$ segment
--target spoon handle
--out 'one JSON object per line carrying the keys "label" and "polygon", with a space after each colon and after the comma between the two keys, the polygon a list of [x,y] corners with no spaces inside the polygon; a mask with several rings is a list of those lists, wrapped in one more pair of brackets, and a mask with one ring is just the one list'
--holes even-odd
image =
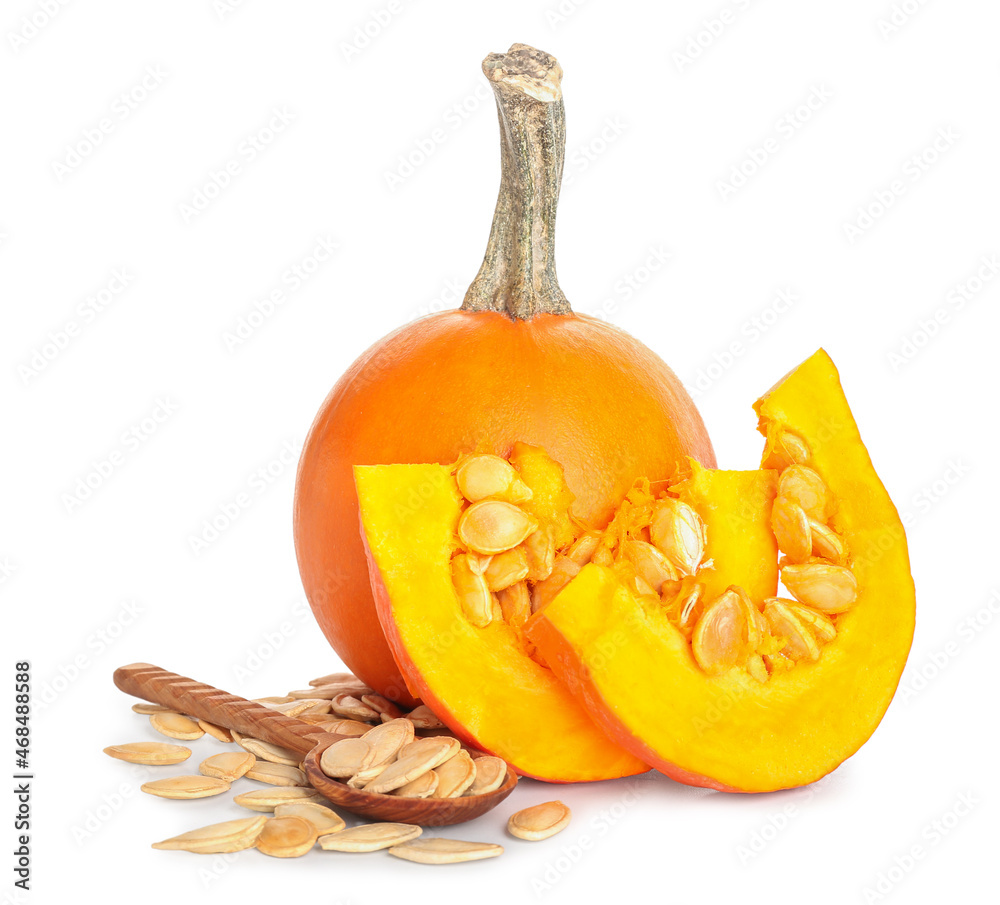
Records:
{"label": "spoon handle", "polygon": [[116,686],[127,693],[173,709],[188,716],[200,718],[212,723],[304,754],[313,748],[324,733],[318,727],[286,716],[274,710],[213,687],[145,663],[135,663],[116,669],[113,678]]}

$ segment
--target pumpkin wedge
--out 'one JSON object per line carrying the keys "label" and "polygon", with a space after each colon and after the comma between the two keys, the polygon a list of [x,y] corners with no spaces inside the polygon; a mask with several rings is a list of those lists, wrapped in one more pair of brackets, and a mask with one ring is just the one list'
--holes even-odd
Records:
{"label": "pumpkin wedge", "polygon": [[[832,360],[820,349],[754,404],[766,442],[762,466],[778,475],[769,521],[782,556],[779,563],[787,597],[753,598],[732,574],[728,587],[712,600],[730,563],[722,562],[693,625],[679,623],[677,610],[634,593],[613,568],[592,561],[527,623],[524,630],[554,671],[611,738],[638,757],[680,782],[723,790],[760,792],[804,785],[823,777],[859,749],[879,724],[895,692],[913,638],[915,599],[903,527],[864,447]],[[724,545],[738,543],[738,530]]]}
{"label": "pumpkin wedge", "polygon": [[[511,459],[522,466],[523,487],[511,487],[507,461],[492,455],[466,457],[456,465],[418,464],[356,466],[354,472],[373,595],[381,626],[412,695],[421,699],[466,743],[504,758],[521,774],[549,781],[589,781],[645,773],[650,768],[609,739],[554,674],[530,655],[519,630],[532,611],[524,578],[528,561],[490,572],[488,567],[506,553],[479,552],[474,548],[493,550],[491,537],[524,552],[525,530],[556,543],[559,530],[573,532],[565,512],[573,497],[566,489],[561,473],[538,449],[519,446]],[[470,502],[461,493],[458,479],[473,497],[491,465],[497,477],[488,498]],[[531,513],[508,500],[510,495],[523,499],[527,490],[534,505]],[[514,597],[513,587],[522,589],[521,606]],[[547,567],[554,569],[554,546]],[[505,587],[491,592],[487,582]]]}

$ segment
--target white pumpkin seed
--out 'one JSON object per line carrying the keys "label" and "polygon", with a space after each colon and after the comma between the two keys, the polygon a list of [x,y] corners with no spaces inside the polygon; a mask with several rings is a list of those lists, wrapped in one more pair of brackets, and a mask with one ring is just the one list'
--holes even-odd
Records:
{"label": "white pumpkin seed", "polygon": [[158,711],[149,715],[150,725],[157,731],[166,736],[184,740],[194,740],[202,737],[205,733],[195,720],[174,711]]}
{"label": "white pumpkin seed", "polygon": [[434,794],[434,798],[455,798],[461,796],[474,782],[477,770],[475,763],[466,750],[460,750],[452,757],[447,760],[435,769],[439,782]]}
{"label": "white pumpkin seed", "polygon": [[233,740],[231,733],[227,728],[216,725],[198,718],[197,723],[204,733],[225,743],[231,743]]}
{"label": "white pumpkin seed", "polygon": [[154,742],[139,742],[110,746],[103,749],[105,753],[118,759],[132,763],[148,765],[167,765],[179,763],[191,756],[191,750],[183,746]]}
{"label": "white pumpkin seed", "polygon": [[466,791],[465,795],[473,795],[484,794],[494,791],[502,785],[506,779],[507,771],[507,764],[503,759],[493,756],[483,756],[474,759],[476,770],[475,778],[472,784]]}
{"label": "white pumpkin seed", "polygon": [[264,817],[249,817],[217,823],[181,834],[154,844],[151,848],[163,850],[180,850],[204,854],[213,853],[229,853],[241,851],[253,847],[268,818]]}
{"label": "white pumpkin seed", "polygon": [[471,842],[435,837],[436,838],[418,839],[391,847],[388,854],[410,861],[427,864],[447,864],[486,859],[499,856],[505,850],[498,844]]}
{"label": "white pumpkin seed", "polygon": [[507,828],[512,835],[525,840],[536,841],[548,838],[564,829],[570,822],[571,814],[570,809],[560,801],[556,800],[536,805],[516,812],[509,818]]}
{"label": "white pumpkin seed", "polygon": [[304,772],[296,767],[288,765],[269,762],[258,759],[254,766],[245,774],[246,778],[257,781],[279,786],[308,786],[308,781]]}
{"label": "white pumpkin seed", "polygon": [[255,765],[256,759],[254,755],[245,751],[231,751],[217,754],[205,759],[199,766],[199,772],[205,775],[219,778],[231,782],[243,776]]}
{"label": "white pumpkin seed", "polygon": [[346,824],[342,817],[331,809],[317,803],[305,801],[307,802],[292,802],[278,805],[274,810],[275,817],[293,816],[303,818],[312,825],[318,835],[325,835],[335,833],[345,828]]}
{"label": "white pumpkin seed", "polygon": [[361,738],[347,738],[332,744],[323,751],[320,758],[320,768],[329,777],[342,779],[354,776],[361,767],[363,761],[369,750],[368,743]]}
{"label": "white pumpkin seed", "polygon": [[319,838],[319,844],[322,849],[343,852],[370,852],[380,850],[412,840],[421,835],[422,828],[414,825],[395,823],[378,823],[376,824],[364,824],[329,835],[324,835]]}
{"label": "white pumpkin seed", "polygon": [[275,787],[271,789],[262,789],[236,795],[233,800],[236,804],[254,811],[273,812],[276,807],[284,803],[310,801],[321,804],[326,800],[314,789],[307,787]]}
{"label": "white pumpkin seed", "polygon": [[317,837],[316,830],[308,821],[296,816],[272,817],[267,820],[256,842],[256,848],[263,853],[275,857],[288,858],[299,857],[307,853],[315,844]]}
{"label": "white pumpkin seed", "polygon": [[253,754],[259,759],[273,763],[298,767],[304,756],[295,751],[275,745],[265,741],[248,737],[242,737],[238,742],[241,747]]}
{"label": "white pumpkin seed", "polygon": [[220,794],[230,789],[230,782],[217,778],[196,774],[176,776],[149,782],[141,785],[141,790],[150,794],[169,799],[191,799],[209,797]]}

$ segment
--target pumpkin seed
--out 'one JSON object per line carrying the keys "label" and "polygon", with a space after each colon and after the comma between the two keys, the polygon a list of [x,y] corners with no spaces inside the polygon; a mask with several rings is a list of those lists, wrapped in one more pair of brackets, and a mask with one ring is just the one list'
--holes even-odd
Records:
{"label": "pumpkin seed", "polygon": [[492,620],[492,598],[485,578],[482,574],[475,571],[470,563],[470,557],[466,554],[458,554],[452,560],[451,567],[452,579],[463,614],[473,627],[482,628],[489,625]]}
{"label": "pumpkin seed", "polygon": [[466,547],[478,553],[490,555],[501,553],[518,545],[539,528],[538,523],[523,510],[513,504],[497,500],[485,500],[471,504],[462,514],[459,520],[457,530],[459,538]]}
{"label": "pumpkin seed", "polygon": [[551,572],[547,578],[536,583],[532,591],[532,613],[537,612],[552,599],[580,572],[582,567],[563,554],[557,554]]}
{"label": "pumpkin seed", "polygon": [[403,714],[399,707],[383,696],[376,694],[366,694],[361,697],[362,703],[376,711],[383,722],[400,718]]}
{"label": "pumpkin seed", "polygon": [[326,800],[314,789],[307,787],[275,787],[267,789],[262,789],[236,795],[233,800],[236,804],[254,811],[271,812],[278,806],[284,803],[310,801],[321,804]]}
{"label": "pumpkin seed", "polygon": [[352,673],[344,672],[339,672],[326,675],[310,680],[308,684],[314,687],[335,684],[345,684],[353,682],[357,683],[359,680]]}
{"label": "pumpkin seed", "polygon": [[453,756],[437,767],[435,771],[438,777],[438,785],[434,793],[434,798],[453,798],[460,797],[474,782],[477,770],[476,764],[466,750],[460,750]]}
{"label": "pumpkin seed", "polygon": [[809,524],[811,533],[812,553],[817,556],[827,559],[837,564],[842,564],[846,557],[846,546],[844,540],[830,527],[810,517]]}
{"label": "pumpkin seed", "polygon": [[422,828],[414,825],[397,823],[378,823],[355,826],[330,835],[324,835],[319,838],[319,844],[322,849],[343,852],[372,852],[410,841],[421,835]]}
{"label": "pumpkin seed", "polygon": [[834,614],[846,611],[853,605],[857,597],[857,580],[848,567],[820,562],[814,563],[790,564],[783,567],[781,571],[781,581],[796,600],[823,613]]}
{"label": "pumpkin seed", "polygon": [[292,816],[302,818],[312,825],[318,836],[335,833],[345,828],[346,823],[338,814],[328,807],[312,802],[292,802],[278,805],[274,810],[274,817]]}
{"label": "pumpkin seed", "polygon": [[274,817],[267,820],[256,841],[256,848],[263,853],[275,857],[288,858],[299,857],[305,854],[315,845],[317,834],[312,824],[300,817],[292,816]]}
{"label": "pumpkin seed", "polygon": [[703,670],[711,675],[721,674],[738,665],[745,656],[749,630],[747,615],[739,595],[729,588],[706,608],[695,627],[692,638],[692,650],[696,660]]}
{"label": "pumpkin seed", "polygon": [[213,755],[201,762],[198,771],[204,775],[215,777],[231,782],[245,775],[255,765],[256,759],[254,755],[245,751],[232,751]]}
{"label": "pumpkin seed", "polygon": [[523,502],[532,498],[532,491],[523,481],[517,471],[504,459],[496,455],[479,454],[467,456],[459,465],[455,476],[462,495],[472,503],[489,498],[502,499],[512,503]]}
{"label": "pumpkin seed", "polygon": [[658,595],[664,582],[677,580],[679,576],[670,559],[655,546],[647,542],[630,538],[625,538],[621,547],[623,555],[632,563],[639,575],[646,583],[654,593]]}
{"label": "pumpkin seed", "polygon": [[174,711],[158,711],[149,715],[150,725],[157,731],[166,736],[184,740],[194,740],[202,737],[205,733],[195,720]]}
{"label": "pumpkin seed", "polygon": [[570,823],[571,811],[565,804],[558,800],[554,800],[523,809],[510,816],[507,826],[508,832],[518,838],[530,841],[538,841],[549,838],[562,830]]}
{"label": "pumpkin seed", "polygon": [[497,844],[470,842],[437,837],[425,839],[418,839],[389,848],[389,854],[413,862],[429,864],[450,864],[496,857],[503,853],[503,847]]}
{"label": "pumpkin seed", "polygon": [[804,659],[814,661],[818,659],[820,654],[820,647],[813,632],[797,618],[781,599],[770,599],[766,602],[764,613],[774,635],[785,639],[785,644],[781,649],[782,654],[796,661]]}
{"label": "pumpkin seed", "polygon": [[268,708],[284,714],[289,717],[295,718],[307,712],[323,714],[329,714],[331,701],[317,698],[306,698],[293,700],[280,703],[266,704]]}
{"label": "pumpkin seed", "polygon": [[649,528],[651,541],[671,562],[681,576],[695,575],[704,557],[705,535],[705,526],[700,516],[689,504],[674,498],[662,498],[653,503],[652,520]]}
{"label": "pumpkin seed", "polygon": [[531,593],[526,582],[522,581],[498,592],[498,601],[500,606],[502,619],[508,625],[516,629],[523,626],[532,613],[531,604]]}
{"label": "pumpkin seed", "polygon": [[436,716],[428,706],[421,704],[405,715],[405,719],[413,723],[415,729],[428,729],[445,728],[445,725]]}
{"label": "pumpkin seed", "polygon": [[466,790],[465,795],[475,795],[484,794],[494,791],[504,783],[507,773],[507,763],[499,757],[491,756],[483,756],[474,759],[476,772],[473,784]]}
{"label": "pumpkin seed", "polygon": [[778,497],[783,497],[800,506],[809,517],[824,523],[829,513],[830,495],[827,486],[819,474],[813,469],[803,464],[793,464],[783,470],[779,476],[777,491]]}
{"label": "pumpkin seed", "polygon": [[371,724],[355,720],[333,720],[325,722],[318,723],[326,732],[347,736],[362,736],[372,728]]}
{"label": "pumpkin seed", "polygon": [[528,536],[521,545],[525,551],[529,567],[527,579],[533,581],[540,581],[548,578],[554,567],[556,548],[554,529],[550,524],[546,524]]}
{"label": "pumpkin seed", "polygon": [[803,508],[786,497],[780,496],[775,499],[772,509],[770,524],[779,548],[793,562],[804,562],[812,553],[813,539],[808,516]]}
{"label": "pumpkin seed", "polygon": [[340,717],[365,721],[378,721],[379,713],[366,705],[359,699],[349,694],[340,694],[331,699],[331,711]]}
{"label": "pumpkin seed", "polygon": [[149,782],[141,785],[141,790],[155,796],[172,799],[191,799],[209,797],[220,794],[230,789],[230,783],[222,779],[198,774],[176,776]]}
{"label": "pumpkin seed", "polygon": [[527,578],[529,567],[526,553],[523,547],[519,546],[503,552],[492,557],[489,564],[484,573],[485,578],[490,591],[499,591],[509,587]]}
{"label": "pumpkin seed", "polygon": [[167,765],[179,763],[191,756],[191,750],[183,746],[152,742],[139,742],[110,746],[103,749],[105,753],[118,759],[132,763],[150,765]]}
{"label": "pumpkin seed", "polygon": [[565,550],[565,555],[581,567],[590,562],[600,545],[603,538],[603,532],[591,530],[583,533],[570,547]]}
{"label": "pumpkin seed", "polygon": [[197,723],[204,733],[225,743],[231,743],[233,740],[231,732],[224,727],[219,726],[198,718]]}
{"label": "pumpkin seed", "polygon": [[159,712],[172,712],[170,708],[150,702],[141,701],[132,705],[131,710],[136,713],[146,715]]}
{"label": "pumpkin seed", "polygon": [[296,767],[302,762],[302,755],[295,751],[258,739],[243,737],[238,741],[239,745],[247,751],[255,755],[258,759],[277,764],[281,764]]}
{"label": "pumpkin seed", "polygon": [[264,817],[250,817],[221,822],[190,831],[153,844],[152,848],[162,850],[180,850],[203,854],[214,853],[229,853],[241,851],[253,847],[268,818]]}
{"label": "pumpkin seed", "polygon": [[457,739],[442,736],[422,739],[412,742],[401,750],[398,759],[387,767],[374,779],[364,787],[366,791],[382,794],[386,794],[414,780],[423,774],[443,763],[461,748]]}
{"label": "pumpkin seed", "polygon": [[439,780],[435,771],[431,770],[389,793],[401,797],[422,799],[432,797],[438,786]]}
{"label": "pumpkin seed", "polygon": [[368,747],[354,778],[361,783],[366,783],[381,773],[388,765],[394,761],[402,748],[414,740],[414,724],[408,720],[398,719],[383,724],[371,730],[361,737]]}
{"label": "pumpkin seed", "polygon": [[773,452],[778,460],[780,467],[786,467],[797,464],[807,464],[811,456],[811,452],[805,440],[792,432],[787,430],[779,430],[773,440]]}
{"label": "pumpkin seed", "polygon": [[286,786],[308,786],[308,781],[304,772],[296,767],[287,765],[258,760],[253,767],[245,774],[246,778],[273,785]]}
{"label": "pumpkin seed", "polygon": [[320,758],[320,768],[328,777],[342,779],[354,776],[361,769],[361,765],[369,750],[368,743],[361,738],[347,738],[332,744],[323,751]]}

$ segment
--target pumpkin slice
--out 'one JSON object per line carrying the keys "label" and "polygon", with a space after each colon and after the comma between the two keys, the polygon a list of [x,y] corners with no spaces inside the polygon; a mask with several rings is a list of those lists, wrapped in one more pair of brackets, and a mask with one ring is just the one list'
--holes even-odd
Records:
{"label": "pumpkin slice", "polygon": [[[567,541],[565,509],[571,501],[561,472],[542,459],[539,449],[518,446],[511,461],[524,466],[519,477],[530,491],[531,510],[527,510],[527,492],[506,478],[505,461],[494,456],[468,467],[427,464],[356,466],[354,470],[373,593],[380,623],[411,693],[425,702],[466,743],[505,759],[521,774],[551,781],[585,781],[627,776],[647,771],[649,767],[605,736],[584,709],[548,668],[534,659],[519,630],[532,611],[525,579],[496,592],[489,590],[485,573],[490,561],[506,554],[488,553],[511,543],[513,550],[534,549],[532,564],[540,580],[554,568],[554,544]],[[469,486],[489,488],[491,464],[498,480],[492,496],[471,502],[462,496],[456,474]],[[518,563],[500,569],[508,577]],[[509,499],[522,500],[524,509]]]}
{"label": "pumpkin slice", "polygon": [[[728,570],[737,566],[719,557],[717,573],[731,584],[714,600],[706,600],[689,636],[673,611],[633,592],[614,569],[592,562],[526,624],[525,634],[613,740],[666,774],[685,783],[731,791],[767,791],[810,784],[838,766],[871,736],[892,699],[912,643],[915,607],[904,529],[863,445],[832,361],[822,349],[785,377],[754,405],[767,441],[762,465],[779,473],[769,520],[782,553],[781,577],[790,597],[754,599]],[[698,471],[694,468],[686,493],[697,500]],[[738,529],[725,541],[727,550],[740,539]]]}

